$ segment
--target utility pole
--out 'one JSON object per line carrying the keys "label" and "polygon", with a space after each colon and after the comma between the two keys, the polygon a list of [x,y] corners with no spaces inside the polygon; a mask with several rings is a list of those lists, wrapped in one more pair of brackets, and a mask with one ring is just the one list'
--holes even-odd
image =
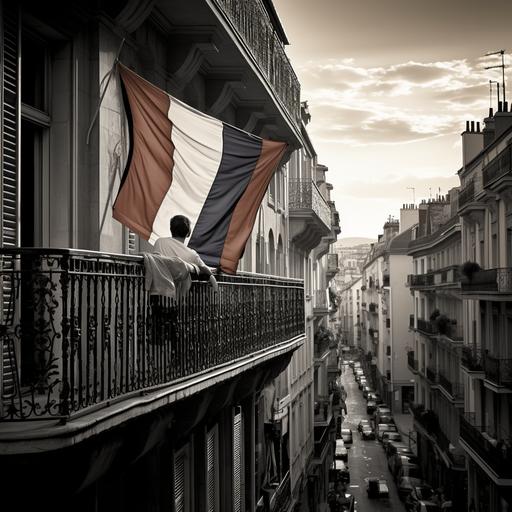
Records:
{"label": "utility pole", "polygon": [[501,57],[501,64],[492,66],[488,66],[484,68],[487,70],[490,69],[501,68],[502,72],[502,80],[503,100],[504,104],[506,100],[505,72],[505,65],[504,56],[505,50],[501,49],[503,50],[493,51],[495,52],[489,52],[484,55],[488,56],[495,55],[500,55]]}

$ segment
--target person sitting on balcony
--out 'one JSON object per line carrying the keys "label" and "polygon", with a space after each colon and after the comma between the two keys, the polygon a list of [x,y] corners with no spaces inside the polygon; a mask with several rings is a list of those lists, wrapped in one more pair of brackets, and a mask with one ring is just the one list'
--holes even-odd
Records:
{"label": "person sitting on balcony", "polygon": [[198,276],[208,276],[208,279],[215,292],[218,291],[218,285],[216,280],[212,273],[212,270],[205,264],[196,251],[190,248],[185,245],[185,239],[190,236],[190,221],[186,216],[180,215],[176,215],[170,219],[170,228],[172,237],[162,237],[156,240],[154,247],[154,253],[166,257],[177,257],[190,264],[195,268]]}

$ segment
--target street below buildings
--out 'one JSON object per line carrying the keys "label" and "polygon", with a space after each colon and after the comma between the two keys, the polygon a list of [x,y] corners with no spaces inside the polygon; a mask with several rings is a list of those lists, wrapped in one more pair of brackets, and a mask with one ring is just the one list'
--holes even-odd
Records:
{"label": "street below buildings", "polygon": [[[346,403],[347,407],[347,414],[343,423],[343,428],[350,428],[353,432],[353,444],[349,451],[348,464],[350,471],[350,487],[346,490],[355,496],[355,511],[359,512],[391,510],[395,512],[404,512],[405,508],[398,495],[395,483],[388,469],[385,453],[380,442],[376,440],[362,440],[357,430],[357,426],[360,420],[370,418],[366,412],[366,402],[354,378],[352,369],[347,366],[343,370],[341,379],[347,393]],[[389,490],[389,498],[369,499],[366,492],[365,477],[378,477],[386,480]]]}

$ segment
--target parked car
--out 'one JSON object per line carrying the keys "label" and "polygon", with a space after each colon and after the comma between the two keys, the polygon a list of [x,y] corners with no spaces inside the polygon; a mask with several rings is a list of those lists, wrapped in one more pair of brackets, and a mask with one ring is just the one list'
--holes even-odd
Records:
{"label": "parked car", "polygon": [[371,415],[375,412],[377,405],[375,401],[371,400],[370,399],[367,403],[367,414]]}
{"label": "parked car", "polygon": [[368,425],[363,427],[361,434],[362,439],[365,440],[375,440],[375,432],[371,425]]}
{"label": "parked car", "polygon": [[359,433],[361,433],[364,426],[368,425],[369,426],[371,425],[370,420],[365,419],[361,419],[357,427]]}
{"label": "parked car", "polygon": [[353,512],[355,505],[355,500],[354,496],[348,493],[344,492],[338,492],[333,489],[328,492],[327,500],[330,510],[335,510],[341,512]]}
{"label": "parked car", "polygon": [[338,439],[336,440],[335,453],[335,459],[338,459],[344,461],[344,462],[348,462],[348,451],[344,444],[344,443],[343,439]]}
{"label": "parked car", "polygon": [[382,437],[385,431],[386,432],[397,432],[397,427],[393,424],[386,423],[382,423],[377,425],[376,430],[377,439],[382,442]]}
{"label": "parked car", "polygon": [[403,477],[398,480],[397,485],[397,489],[399,496],[402,501],[406,501],[409,495],[412,491],[415,486],[422,485],[422,480],[415,478],[407,477]]}
{"label": "parked car", "polygon": [[413,511],[417,509],[419,505],[419,502],[432,500],[434,496],[434,492],[431,486],[425,483],[421,483],[423,484],[414,485],[409,494],[405,500],[405,506],[408,511]]}
{"label": "parked car", "polygon": [[352,445],[353,441],[353,437],[352,432],[351,430],[347,428],[343,428],[342,430],[341,428],[341,436],[346,446],[347,445]]}
{"label": "parked car", "polygon": [[376,402],[377,403],[381,403],[381,398],[379,394],[377,392],[373,391],[369,393],[368,392],[367,401],[372,400]]}
{"label": "parked car", "polygon": [[341,460],[335,459],[333,466],[333,472],[330,476],[329,480],[335,482],[350,483],[350,474],[348,466]]}
{"label": "parked car", "polygon": [[353,360],[349,360],[348,363],[351,368],[354,368],[354,362]]}
{"label": "parked car", "polygon": [[367,494],[370,499],[374,498],[389,497],[389,491],[386,480],[375,477],[367,477],[365,479],[367,486]]}
{"label": "parked car", "polygon": [[403,442],[389,441],[386,447],[386,455],[388,458],[398,453],[405,455],[414,455],[414,454],[409,445]]}
{"label": "parked car", "polygon": [[362,390],[363,392],[363,397],[366,399],[368,395],[368,393],[372,392],[372,390],[368,385],[364,386]]}
{"label": "parked car", "polygon": [[392,415],[384,414],[379,414],[377,423],[379,424],[382,423],[394,424],[394,420]]}
{"label": "parked car", "polygon": [[417,506],[414,512],[441,512],[442,508],[434,502],[428,501],[420,501]]}
{"label": "parked car", "polygon": [[413,461],[399,463],[401,462],[397,461],[397,463],[395,466],[395,480],[397,481],[401,478],[407,476],[415,478],[421,478],[422,476],[421,469],[419,465],[411,462]]}
{"label": "parked car", "polygon": [[409,476],[417,478],[421,478],[421,475],[415,474],[408,474],[408,470],[403,474],[399,474],[402,467],[410,465],[417,465],[418,461],[416,455],[405,455],[396,453],[398,454],[393,455],[388,458],[388,466],[392,475],[397,482],[401,476]]}
{"label": "parked car", "polygon": [[381,405],[377,405],[377,407],[374,414],[374,419],[376,423],[379,423],[379,416],[383,415],[384,416],[389,416],[391,415],[391,411],[387,405],[383,404]]}
{"label": "parked car", "polygon": [[342,424],[343,420],[341,416],[338,416],[336,420],[336,439],[340,439],[343,437],[341,436]]}
{"label": "parked car", "polygon": [[367,384],[367,379],[365,377],[361,377],[358,384],[359,389],[362,390]]}
{"label": "parked car", "polygon": [[391,441],[401,442],[402,440],[402,435],[397,432],[389,431],[385,431],[383,434],[382,438],[382,442],[384,450],[386,450],[386,448],[387,444]]}

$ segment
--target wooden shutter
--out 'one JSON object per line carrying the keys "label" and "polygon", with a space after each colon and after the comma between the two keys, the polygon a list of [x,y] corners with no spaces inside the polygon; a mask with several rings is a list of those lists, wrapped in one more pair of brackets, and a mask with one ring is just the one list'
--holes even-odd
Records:
{"label": "wooden shutter", "polygon": [[241,407],[236,407],[233,423],[233,503],[233,512],[241,512],[243,508],[244,493],[243,488],[243,437],[242,430],[243,426],[242,421],[242,414]]}
{"label": "wooden shutter", "polygon": [[[18,163],[19,90],[18,81],[19,72],[18,65],[19,43],[19,15],[17,3],[0,2],[0,30],[2,58],[0,64],[0,99],[2,106],[0,116],[1,129],[0,134],[0,166],[1,170],[0,183],[1,187],[0,196],[1,203],[0,208],[1,215],[0,222],[0,242],[2,247],[18,247],[18,179],[17,175]],[[0,389],[2,396],[7,396],[13,393],[15,388],[15,349],[12,340],[0,339],[1,343],[2,366]],[[2,324],[12,321],[8,314],[9,310],[9,301],[12,293],[10,281],[4,279],[1,284],[2,298]],[[2,262],[3,268],[7,270],[9,263]]]}
{"label": "wooden shutter", "polygon": [[207,495],[207,512],[218,512],[218,480],[217,469],[218,465],[217,432],[217,425],[207,432],[206,439],[206,465],[207,473],[206,477]]}
{"label": "wooden shutter", "polygon": [[187,461],[186,452],[183,448],[174,456],[173,479],[173,490],[174,512],[187,512],[186,501],[186,476]]}

